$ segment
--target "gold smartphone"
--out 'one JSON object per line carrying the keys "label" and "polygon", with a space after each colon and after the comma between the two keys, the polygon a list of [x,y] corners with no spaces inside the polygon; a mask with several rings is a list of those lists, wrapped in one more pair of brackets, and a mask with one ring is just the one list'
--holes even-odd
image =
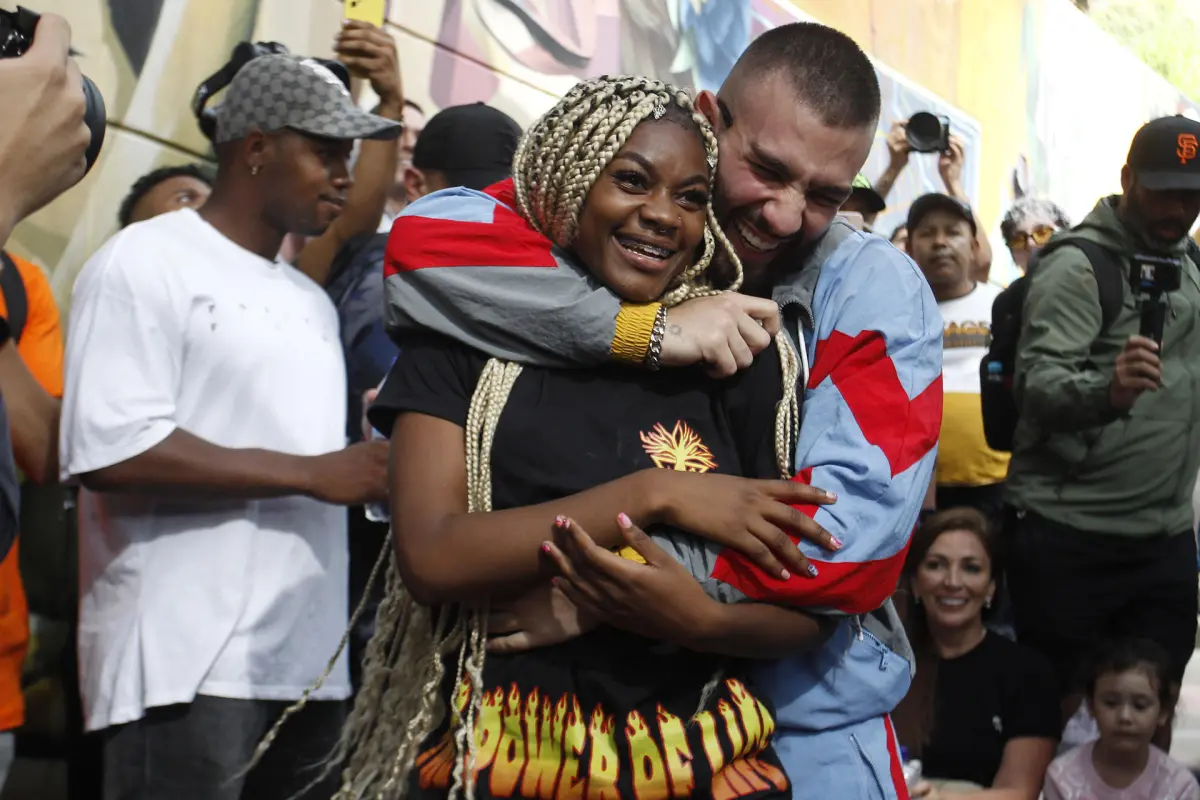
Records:
{"label": "gold smartphone", "polygon": [[348,20],[358,20],[367,22],[382,29],[385,20],[387,0],[344,0],[344,17]]}

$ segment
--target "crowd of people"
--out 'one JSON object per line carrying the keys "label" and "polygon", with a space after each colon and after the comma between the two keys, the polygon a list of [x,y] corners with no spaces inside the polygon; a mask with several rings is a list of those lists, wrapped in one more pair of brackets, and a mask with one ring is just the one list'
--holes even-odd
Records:
{"label": "crowd of people", "polygon": [[[12,763],[28,625],[19,544],[52,536],[17,511],[40,487],[58,508],[78,505],[78,598],[69,615],[73,798],[725,797],[1200,800],[1200,783],[1168,755],[1175,707],[1197,632],[1197,551],[1191,499],[1200,464],[1200,259],[1188,235],[1200,212],[1200,124],[1177,116],[1152,121],[1135,135],[1116,194],[1076,226],[1048,199],[1020,198],[1000,226],[1022,278],[1004,290],[988,282],[992,248],[963,188],[964,144],[952,135],[935,157],[946,190],[913,200],[905,224],[885,237],[870,230],[914,152],[903,120],[890,123],[888,168],[873,182],[861,173],[880,121],[880,90],[872,63],[849,37],[813,22],[781,26],[753,40],[717,92],[692,92],[643,76],[582,80],[527,129],[484,103],[446,108],[431,117],[404,95],[392,37],[364,22],[345,22],[332,61],[267,51],[240,66],[210,118],[215,164],[160,168],[136,181],[118,211],[119,230],[86,264],[73,288],[66,341],[40,270],[7,253],[0,275],[0,506],[0,593],[0,782]],[[17,128],[0,130],[0,245],[14,224],[81,178],[89,139],[65,22],[47,14],[28,53],[0,63],[0,98],[12,98]],[[354,102],[351,77],[369,82],[380,103],[368,114]]]}

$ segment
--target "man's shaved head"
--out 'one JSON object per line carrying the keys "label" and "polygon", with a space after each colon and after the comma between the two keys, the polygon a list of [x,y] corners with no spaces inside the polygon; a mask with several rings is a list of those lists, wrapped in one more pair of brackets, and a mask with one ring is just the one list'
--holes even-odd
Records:
{"label": "man's shaved head", "polygon": [[813,110],[825,125],[838,128],[876,127],[881,107],[880,89],[875,70],[868,57],[851,38],[833,28],[815,23],[797,22],[768,30],[750,44],[739,59],[719,92],[722,98],[748,83],[758,83],[771,74],[784,74],[795,91],[796,99]]}

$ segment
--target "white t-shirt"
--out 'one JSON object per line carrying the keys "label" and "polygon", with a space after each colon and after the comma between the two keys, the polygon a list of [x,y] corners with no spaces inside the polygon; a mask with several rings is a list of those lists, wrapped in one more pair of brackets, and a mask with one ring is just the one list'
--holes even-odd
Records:
{"label": "white t-shirt", "polygon": [[[219,233],[192,210],[180,210],[129,227],[112,238],[87,262],[74,287],[67,345],[60,447],[63,476],[74,476],[125,461],[150,449],[178,428],[223,447],[265,449],[299,455],[325,454],[345,447],[345,371],[335,309],[323,290],[295,269],[248,252]],[[299,496],[263,500],[201,499],[167,495],[81,493],[80,499],[80,668],[87,729],[94,730],[139,719],[147,708],[192,701],[197,693],[231,698],[293,700],[321,674],[347,623],[346,511]],[[341,700],[350,694],[345,654],[316,698]]]}
{"label": "white t-shirt", "polygon": [[991,308],[1000,290],[992,285],[980,283],[964,297],[937,303],[943,321],[943,378],[944,396],[943,417],[936,468],[936,479],[939,486],[980,486],[998,483],[1006,478],[1009,455],[989,449],[984,432],[980,393],[979,366],[991,342]]}

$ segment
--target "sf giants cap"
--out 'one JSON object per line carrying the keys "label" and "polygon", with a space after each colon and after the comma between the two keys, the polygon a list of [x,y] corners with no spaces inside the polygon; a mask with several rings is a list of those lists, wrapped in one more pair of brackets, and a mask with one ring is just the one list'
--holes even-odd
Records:
{"label": "sf giants cap", "polygon": [[393,139],[400,135],[402,127],[399,123],[362,111],[354,103],[344,83],[325,65],[314,59],[284,54],[271,54],[257,57],[246,63],[233,78],[220,105],[215,110],[217,118],[216,143],[222,143],[242,138],[255,129],[269,134],[286,128],[314,136],[336,139]]}
{"label": "sf giants cap", "polygon": [[414,148],[412,163],[415,168],[436,170],[445,173],[451,184],[480,190],[511,176],[513,158],[522,133],[520,126],[505,113],[482,103],[447,107],[428,120]]}
{"label": "sf giants cap", "polygon": [[1200,158],[1197,151],[1200,146],[1200,123],[1178,115],[1153,120],[1142,127],[1134,137],[1127,159],[1127,164],[1133,171],[1139,183],[1147,189],[1154,191],[1171,190],[1200,190]]}

